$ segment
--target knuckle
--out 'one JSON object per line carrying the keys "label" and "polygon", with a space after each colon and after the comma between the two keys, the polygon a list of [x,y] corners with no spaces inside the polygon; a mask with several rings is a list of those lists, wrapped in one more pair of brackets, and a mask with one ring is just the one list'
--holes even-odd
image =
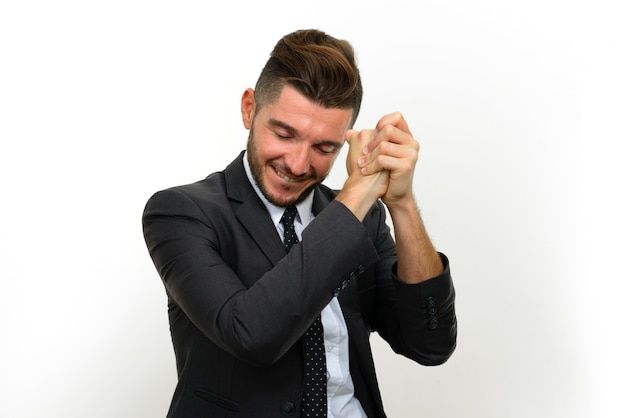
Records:
{"label": "knuckle", "polygon": [[396,128],[392,125],[389,124],[382,127],[381,131],[384,135],[388,136],[392,134]]}

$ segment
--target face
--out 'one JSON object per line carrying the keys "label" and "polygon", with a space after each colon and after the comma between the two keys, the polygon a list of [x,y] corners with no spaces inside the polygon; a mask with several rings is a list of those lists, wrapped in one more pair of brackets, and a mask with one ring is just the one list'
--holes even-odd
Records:
{"label": "face", "polygon": [[279,98],[273,103],[265,105],[255,114],[254,93],[251,89],[246,90],[242,99],[242,117],[245,127],[250,131],[247,148],[249,161],[254,178],[265,197],[273,204],[282,207],[297,203],[302,200],[320,183],[326,178],[344,142],[344,133],[348,128],[352,115],[352,109],[343,109],[325,108],[313,103],[289,86],[285,86]]}

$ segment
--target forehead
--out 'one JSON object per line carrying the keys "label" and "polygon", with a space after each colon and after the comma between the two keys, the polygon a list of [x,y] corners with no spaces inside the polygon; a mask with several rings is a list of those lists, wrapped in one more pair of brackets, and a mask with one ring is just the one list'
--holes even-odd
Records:
{"label": "forehead", "polygon": [[260,108],[259,114],[263,119],[276,121],[289,126],[299,132],[314,131],[337,132],[340,137],[348,129],[353,113],[353,109],[326,108],[310,100],[293,88],[289,86],[285,86],[282,90],[277,100]]}

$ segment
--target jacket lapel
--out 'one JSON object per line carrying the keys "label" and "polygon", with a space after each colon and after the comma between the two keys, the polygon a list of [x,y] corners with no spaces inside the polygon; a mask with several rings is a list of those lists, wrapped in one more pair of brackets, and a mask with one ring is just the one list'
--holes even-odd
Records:
{"label": "jacket lapel", "polygon": [[[228,197],[233,203],[234,211],[237,218],[273,265],[277,264],[286,254],[284,247],[264,204],[257,195],[246,174],[243,163],[244,152],[242,151],[238,157],[226,167],[225,172],[226,192]],[[331,198],[315,188],[312,209],[315,217],[330,203]]]}
{"label": "jacket lapel", "polygon": [[249,233],[251,237],[257,244],[260,249],[271,262],[274,266],[286,253],[283,244],[262,201],[258,197],[247,177],[243,164],[243,159],[244,151],[225,169],[226,194],[233,204],[234,212],[239,221]]}

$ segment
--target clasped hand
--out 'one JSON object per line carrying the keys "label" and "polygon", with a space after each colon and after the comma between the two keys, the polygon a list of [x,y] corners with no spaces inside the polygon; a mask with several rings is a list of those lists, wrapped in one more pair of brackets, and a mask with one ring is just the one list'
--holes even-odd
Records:
{"label": "clasped hand", "polygon": [[347,131],[345,137],[350,146],[346,162],[348,174],[350,179],[363,185],[371,192],[378,195],[388,207],[400,204],[408,199],[413,200],[413,177],[419,153],[419,143],[414,139],[402,114],[396,112],[386,115],[379,120],[375,129],[370,129],[358,131],[354,130]]}

